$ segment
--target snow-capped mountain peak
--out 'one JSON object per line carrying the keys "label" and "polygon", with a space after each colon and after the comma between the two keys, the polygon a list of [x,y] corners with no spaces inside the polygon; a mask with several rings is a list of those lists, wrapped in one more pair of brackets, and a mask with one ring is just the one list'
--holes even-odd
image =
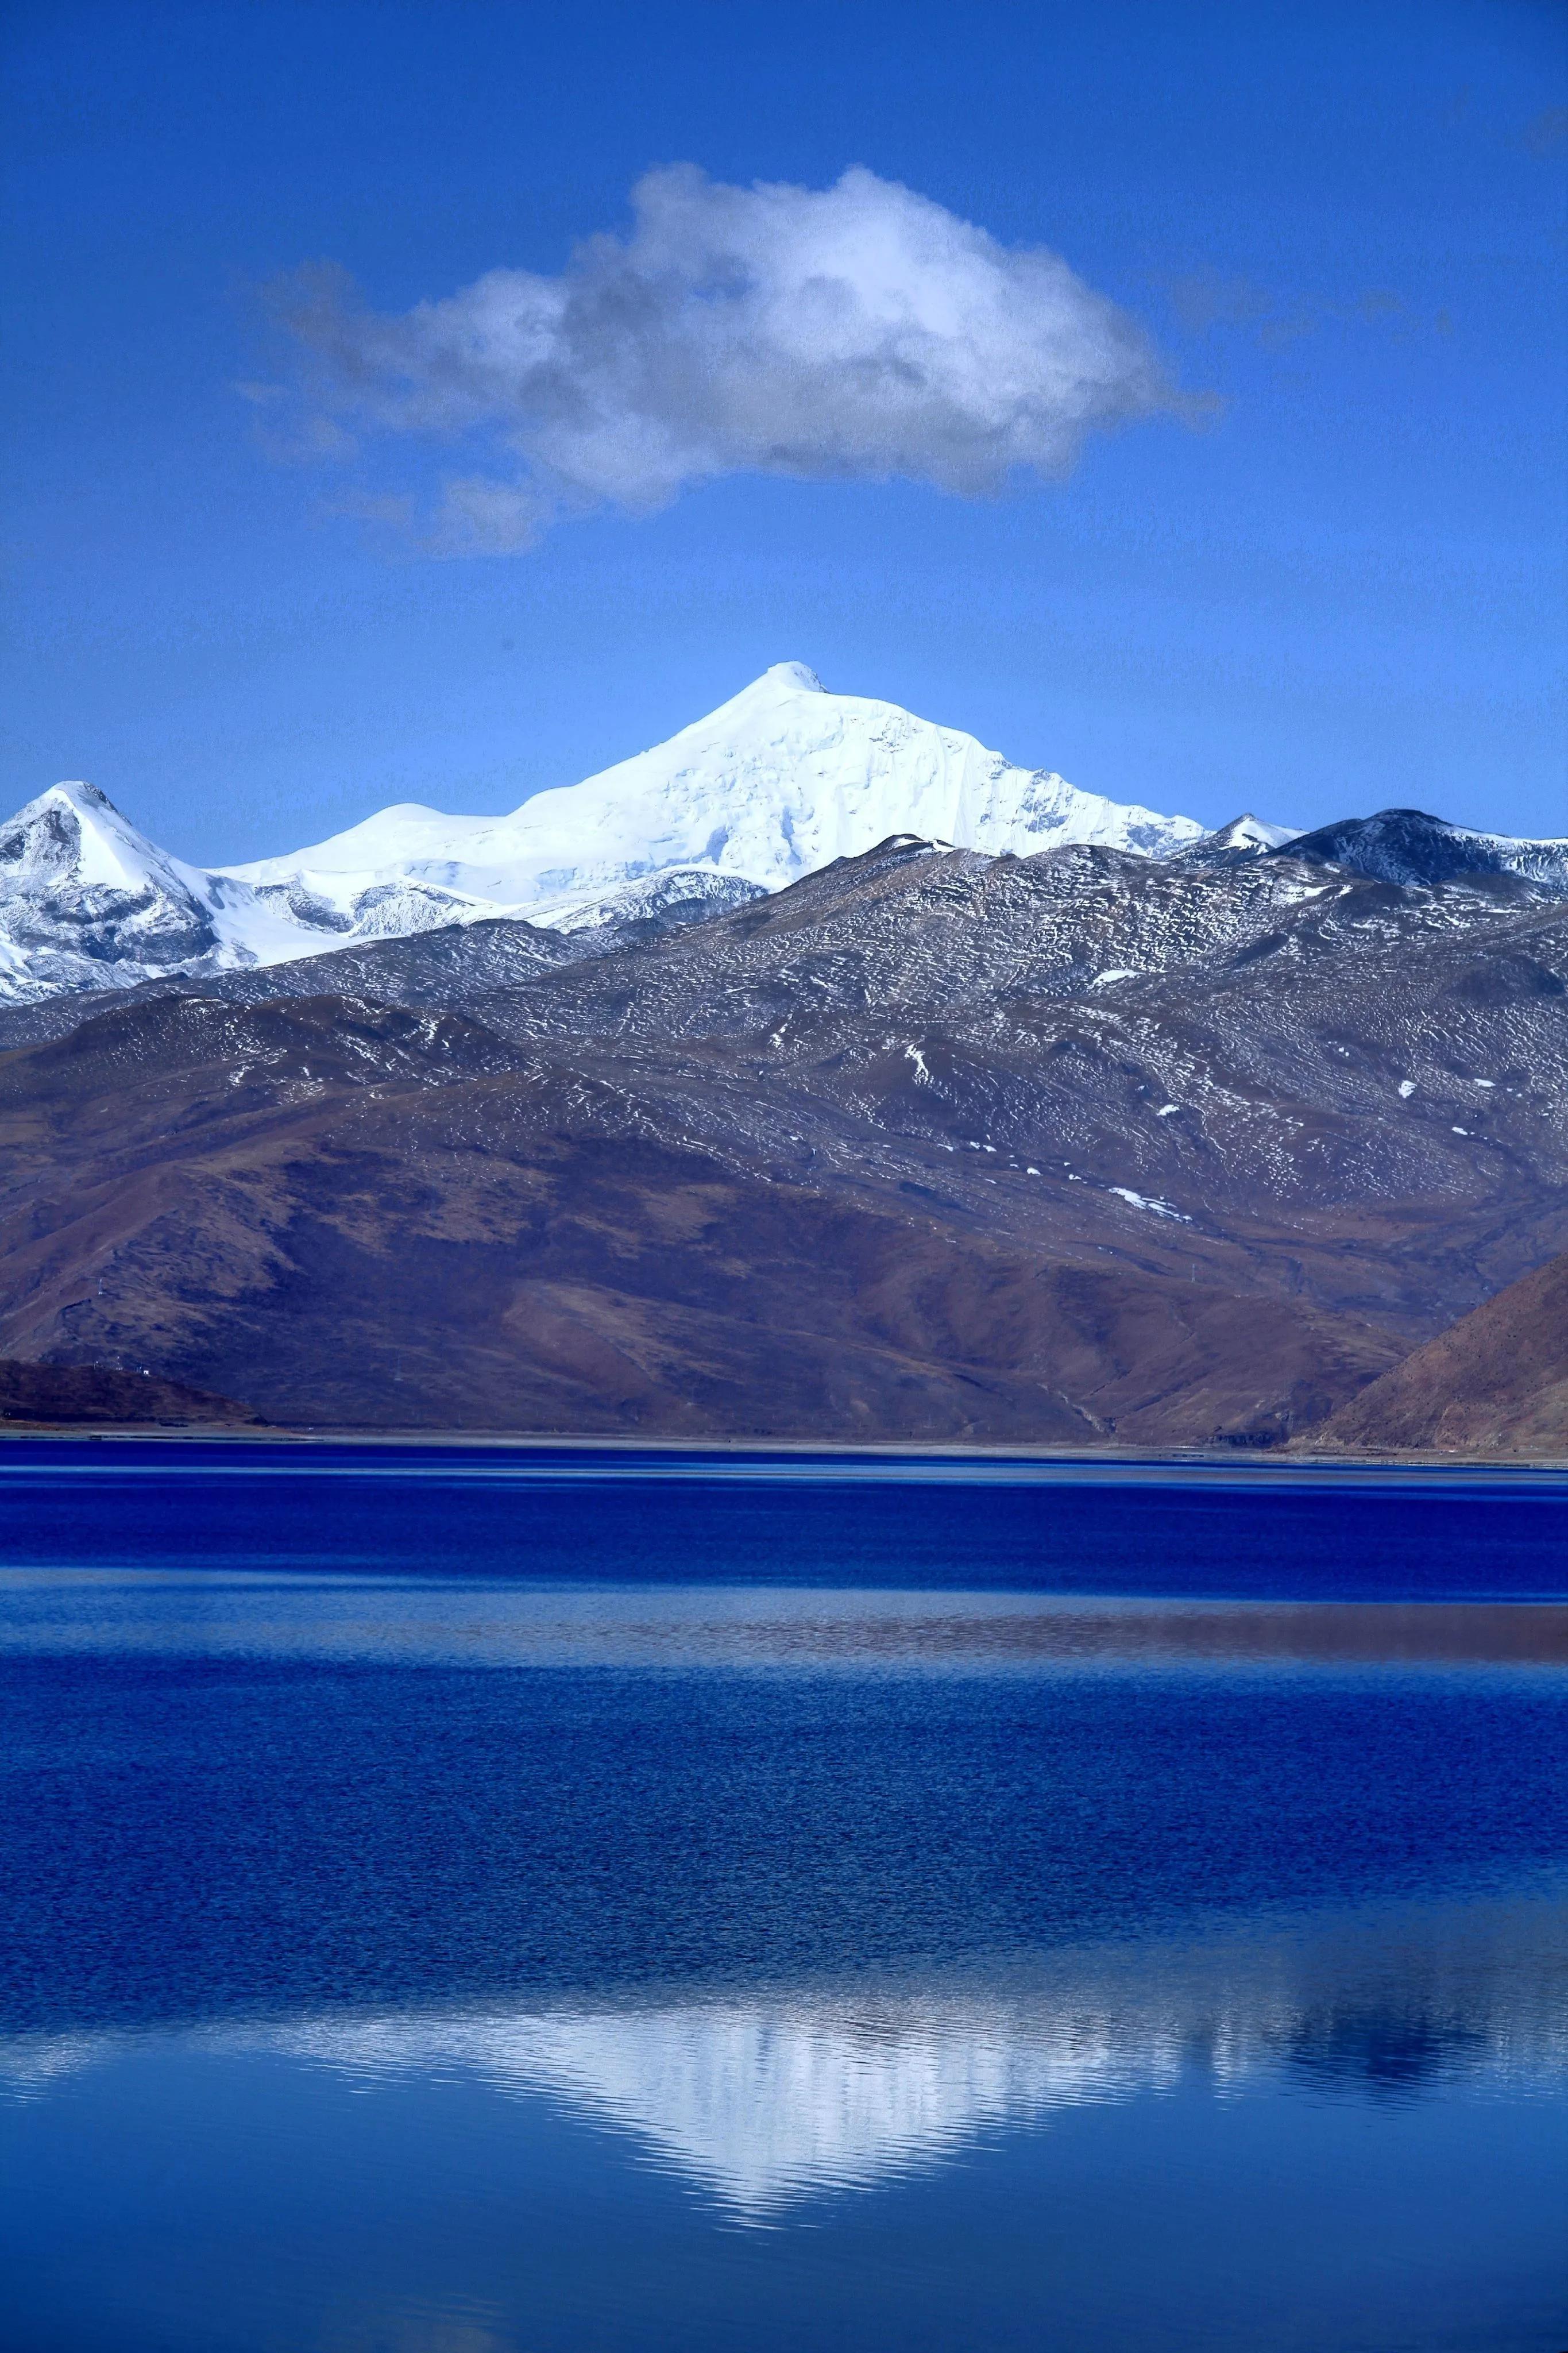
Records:
{"label": "snow-capped mountain peak", "polygon": [[519,913],[594,897],[675,866],[700,869],[774,891],[839,857],[858,855],[892,833],[910,832],[986,851],[1025,853],[1085,840],[1160,856],[1200,837],[1198,824],[1079,792],[1053,772],[1023,770],[961,732],[941,727],[885,701],[830,693],[803,663],[777,664],[715,711],[654,748],[574,786],[541,791],[504,818],[449,818],[413,806],[392,808],[310,849],[226,870],[258,890],[294,890],[300,901],[349,913],[365,891],[397,881]]}
{"label": "snow-capped mountain peak", "polygon": [[57,782],[23,807],[5,827],[3,854],[16,879],[49,877],[66,887],[132,895],[189,873],[134,830],[100,790],[86,781]]}
{"label": "snow-capped mountain peak", "polygon": [[1207,844],[1214,849],[1259,854],[1266,850],[1280,847],[1293,837],[1296,828],[1266,822],[1247,811],[1207,837]]}
{"label": "snow-capped mountain peak", "polygon": [[79,781],[54,785],[27,804],[0,829],[0,981],[16,982],[44,969],[61,986],[104,985],[109,968],[129,959],[154,969],[183,964],[216,947],[218,939],[210,879],[168,856],[137,832],[98,788]]}
{"label": "snow-capped mountain peak", "polygon": [[[805,664],[795,660],[772,665],[753,685],[758,688],[773,681],[782,688],[794,688],[820,694],[828,691],[816,672]],[[744,690],[748,693],[755,689]]]}
{"label": "snow-capped mountain peak", "polygon": [[127,986],[174,972],[265,962],[321,951],[322,936],[280,917],[242,882],[193,867],[171,856],[142,835],[97,786],[75,780],[50,786],[0,828],[0,998],[31,998],[67,990]]}
{"label": "snow-capped mountain peak", "polygon": [[1296,828],[1266,823],[1248,811],[1174,852],[1184,863],[1205,865],[1237,865],[1278,849],[1293,839]]}

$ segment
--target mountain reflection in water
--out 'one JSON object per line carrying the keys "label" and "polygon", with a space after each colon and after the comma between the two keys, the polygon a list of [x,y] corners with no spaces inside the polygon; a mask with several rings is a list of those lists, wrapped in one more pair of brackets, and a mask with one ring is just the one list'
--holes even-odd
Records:
{"label": "mountain reflection in water", "polygon": [[1558,2353],[1568,2341],[1562,2227],[1568,2051],[1568,1637],[1562,1494],[1002,1481],[559,1472],[435,1480],[404,1467],[251,1470],[237,1454],[171,1472],[142,1454],[37,1472],[0,1586],[0,1970],[1,2343],[94,2353],[815,2353],[866,2344],[906,2353]]}
{"label": "mountain reflection in water", "polygon": [[765,2221],[816,2195],[868,2189],[937,2166],[992,2132],[1044,2124],[1056,2110],[1162,2094],[1195,2078],[1223,2100],[1263,2092],[1406,2101],[1463,2078],[1469,2094],[1560,2095],[1568,2053],[1568,1896],[1554,1891],[1450,1905],[1392,1905],[1323,1921],[1255,1923],[1193,1942],[1082,1948],[948,1979],[578,2004],[569,2000],[508,2009],[329,2014],[135,2036],[90,2033],[0,2043],[0,2085],[25,2100],[132,2049],[258,2055],[340,2073],[365,2091],[408,2077],[475,2083],[504,2094],[544,2097],[632,2142],[646,2160],[694,2184],[741,2219]]}

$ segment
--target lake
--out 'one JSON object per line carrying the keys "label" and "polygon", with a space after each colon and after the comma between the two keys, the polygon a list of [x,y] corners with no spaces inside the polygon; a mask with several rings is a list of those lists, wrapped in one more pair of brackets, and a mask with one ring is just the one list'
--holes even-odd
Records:
{"label": "lake", "polygon": [[1568,2318],[1568,1486],[1563,1477],[463,1449],[8,1440],[0,1450],[0,2345],[47,2353],[820,2353],[842,2347],[1093,2353],[1564,2353]]}

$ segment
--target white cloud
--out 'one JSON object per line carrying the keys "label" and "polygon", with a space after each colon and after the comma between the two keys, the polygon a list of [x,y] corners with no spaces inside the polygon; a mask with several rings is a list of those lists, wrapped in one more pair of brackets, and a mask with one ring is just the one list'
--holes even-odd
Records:
{"label": "white cloud", "polygon": [[499,268],[455,294],[394,317],[364,309],[343,277],[329,271],[289,281],[277,306],[304,360],[301,385],[308,413],[342,431],[465,436],[480,449],[480,470],[448,481],[429,543],[439,552],[507,552],[527,545],[559,513],[608,504],[636,512],[662,506],[687,486],[743,471],[826,480],[902,477],[964,496],[993,494],[1018,477],[1064,474],[1089,432],[1162,412],[1191,413],[1139,324],[1044,248],[1011,249],[929,199],[857,167],[823,193],[784,185],[725,186],[687,164],[651,172],[634,189],[631,234],[587,239],[557,278]]}

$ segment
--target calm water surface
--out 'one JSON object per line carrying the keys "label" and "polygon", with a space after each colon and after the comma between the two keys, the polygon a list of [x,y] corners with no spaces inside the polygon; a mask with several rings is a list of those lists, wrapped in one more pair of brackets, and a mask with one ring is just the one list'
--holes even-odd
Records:
{"label": "calm water surface", "polygon": [[839,2347],[1250,2353],[1564,2353],[1568,2307],[1568,1482],[800,1462],[9,1443],[0,1450],[0,2345],[56,2353],[816,2353]]}

